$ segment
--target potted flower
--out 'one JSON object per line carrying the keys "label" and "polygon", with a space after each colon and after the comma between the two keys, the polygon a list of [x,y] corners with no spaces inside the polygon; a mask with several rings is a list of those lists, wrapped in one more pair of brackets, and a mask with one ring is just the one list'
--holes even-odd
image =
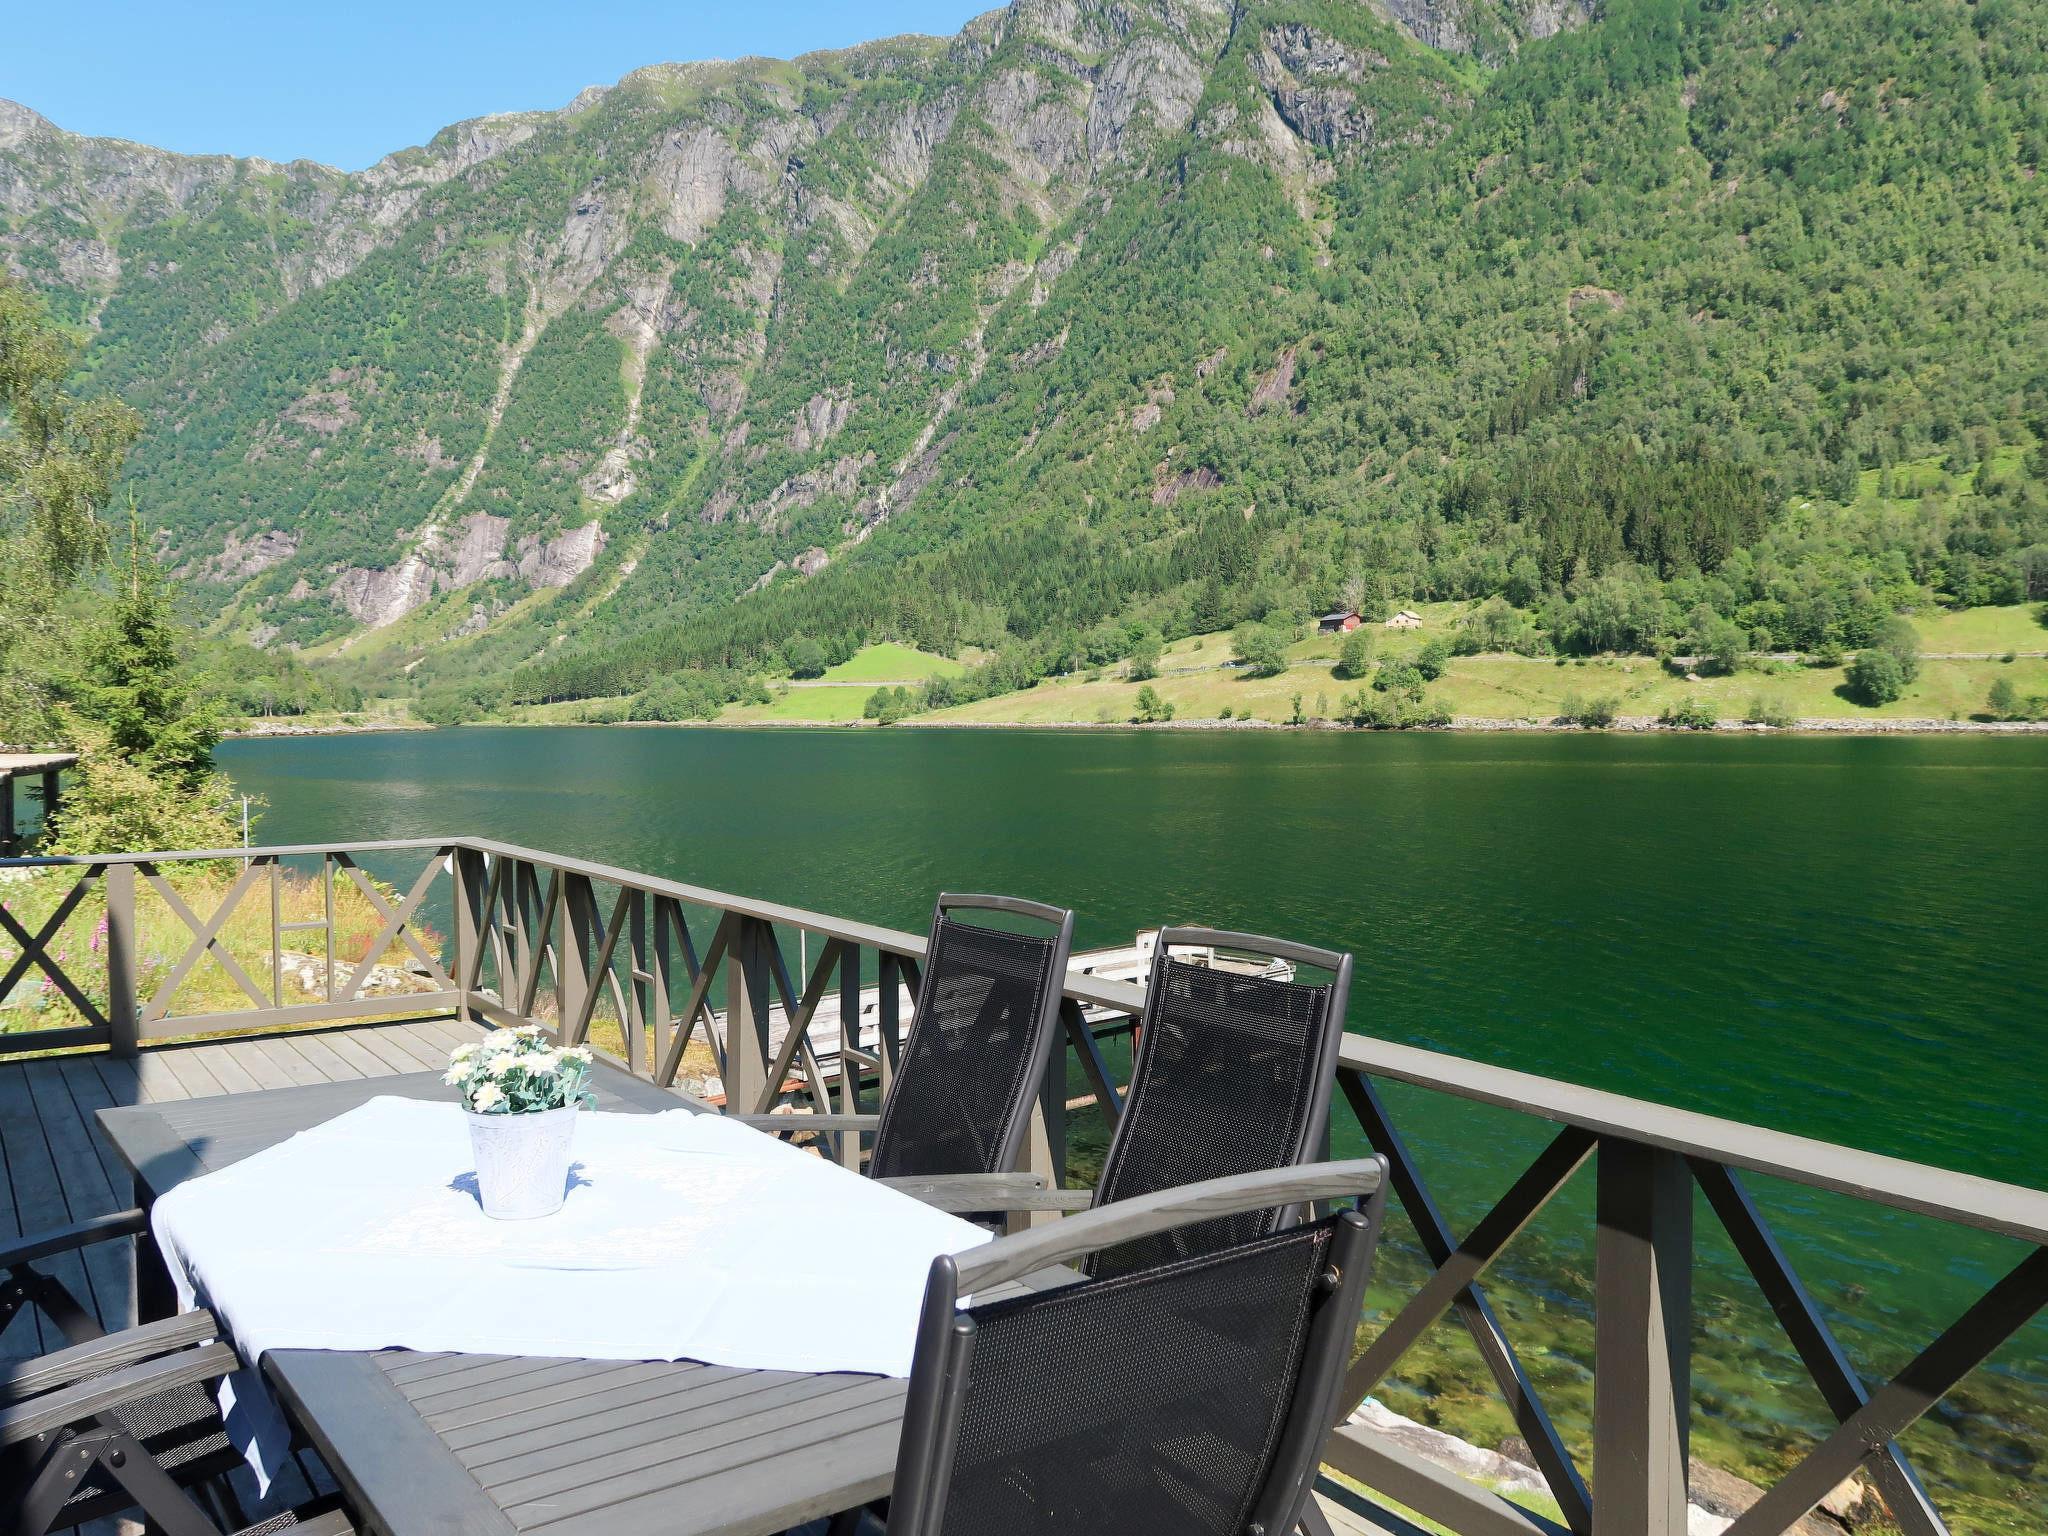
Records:
{"label": "potted flower", "polygon": [[444,1081],[456,1088],[469,1126],[480,1201],[485,1214],[496,1219],[524,1219],[552,1214],[564,1204],[576,1109],[595,1106],[595,1097],[588,1085],[593,1054],[585,1047],[556,1048],[537,1025],[497,1030],[477,1042],[455,1046]]}

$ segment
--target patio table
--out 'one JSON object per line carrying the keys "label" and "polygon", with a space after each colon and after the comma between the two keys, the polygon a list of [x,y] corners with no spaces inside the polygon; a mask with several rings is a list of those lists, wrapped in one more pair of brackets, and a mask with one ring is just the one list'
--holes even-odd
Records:
{"label": "patio table", "polygon": [[[602,1536],[757,1536],[886,1495],[895,1464],[905,1382],[871,1375],[770,1372],[698,1364],[431,1354],[394,1349],[371,1353],[276,1349],[263,1358],[264,1375],[294,1421],[331,1468],[363,1529],[392,1536],[505,1536],[517,1532]],[[144,1206],[188,1178],[224,1167],[383,1094],[452,1101],[454,1093],[432,1072],[99,1110],[100,1127],[134,1174],[137,1204]],[[601,1062],[592,1082],[604,1111],[652,1113],[695,1105]],[[144,1319],[169,1311],[168,1282],[146,1237],[138,1253],[138,1294]]]}

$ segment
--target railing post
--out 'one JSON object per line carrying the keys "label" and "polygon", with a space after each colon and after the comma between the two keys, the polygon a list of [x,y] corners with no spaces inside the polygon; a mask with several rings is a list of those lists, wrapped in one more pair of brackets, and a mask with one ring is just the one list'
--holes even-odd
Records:
{"label": "railing post", "polygon": [[[843,947],[840,958],[839,998],[840,1042],[839,1068],[841,1085],[840,1112],[849,1115],[860,1113],[861,1064],[852,1053],[861,1050],[861,1022],[860,947],[849,942]],[[841,1133],[838,1146],[839,1160],[843,1166],[858,1171],[860,1164],[860,1136],[858,1130]]]}
{"label": "railing post", "polygon": [[122,862],[107,865],[103,878],[107,925],[106,948],[111,1053],[120,1057],[135,1057],[139,1048],[139,1003],[135,960],[137,939],[135,865]]}
{"label": "railing post", "polygon": [[1686,1536],[1687,1484],[1693,1195],[1689,1170],[1681,1154],[1614,1138],[1602,1138],[1597,1155],[1593,1536]]}
{"label": "railing post", "polygon": [[595,894],[587,876],[562,874],[562,929],[557,951],[558,1009],[557,1032],[563,1046],[581,1043],[588,1029],[575,1027],[583,1016],[585,1001],[592,987],[602,983],[592,973],[591,948],[597,924]]}
{"label": "railing post", "polygon": [[900,1014],[900,987],[897,955],[881,950],[878,954],[878,1028],[877,1055],[879,1059],[878,1079],[881,1099],[885,1102],[891,1090],[898,1061]]}
{"label": "railing post", "polygon": [[630,1069],[636,1073],[646,1071],[651,1075],[654,1058],[650,1055],[647,1035],[652,1007],[652,987],[654,975],[648,950],[647,894],[637,890],[632,893],[628,911],[628,970],[631,983],[627,993],[629,1018],[622,1023],[625,1033],[625,1055]]}
{"label": "railing post", "polygon": [[727,997],[724,1082],[726,1106],[745,1112],[760,1102],[767,1088],[771,988],[762,925],[758,919],[738,917],[733,949],[726,962]]}
{"label": "railing post", "polygon": [[488,884],[487,862],[482,852],[460,848],[452,851],[453,900],[455,919],[452,972],[459,993],[458,1016],[466,1024],[477,1021],[469,1000],[472,988],[481,986],[487,928],[492,915],[484,910],[483,900]]}
{"label": "railing post", "polygon": [[[1063,1186],[1066,1145],[1067,1049],[1063,1031],[1049,1058],[1032,1116],[1026,1146],[1024,1171],[1037,1174],[1052,1188]],[[1014,1232],[1050,1224],[1058,1219],[1058,1212],[1043,1211],[1012,1214],[1007,1225]],[[1062,1011],[1077,1007],[1069,1000],[1062,1000]]]}

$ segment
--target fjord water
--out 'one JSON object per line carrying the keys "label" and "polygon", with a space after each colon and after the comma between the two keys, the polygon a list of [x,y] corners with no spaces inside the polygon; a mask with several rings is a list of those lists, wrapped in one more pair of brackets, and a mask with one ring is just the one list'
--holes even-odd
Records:
{"label": "fjord water", "polygon": [[[1116,943],[1163,919],[1272,932],[1357,953],[1350,1027],[1377,1036],[2022,1184],[2048,1185],[2048,1010],[2042,972],[2048,875],[2048,739],[1362,735],[1349,733],[767,732],[571,727],[235,741],[218,755],[241,789],[265,797],[261,842],[479,834],[837,914],[922,930],[937,888],[1015,892],[1075,907],[1078,946]],[[1757,1192],[1836,1323],[1871,1370],[1898,1366],[2018,1256],[2018,1245],[1763,1182]],[[1411,1091],[1389,1096],[1455,1224],[1463,1228],[1501,1191],[1552,1128]],[[1702,1209],[1701,1329],[1775,1376],[1738,1270]],[[1584,1277],[1585,1175],[1534,1229],[1535,1252]],[[2043,1401],[2038,1325],[2000,1356],[2004,1382]],[[1517,1270],[1569,1309],[1584,1298],[1525,1261]]]}

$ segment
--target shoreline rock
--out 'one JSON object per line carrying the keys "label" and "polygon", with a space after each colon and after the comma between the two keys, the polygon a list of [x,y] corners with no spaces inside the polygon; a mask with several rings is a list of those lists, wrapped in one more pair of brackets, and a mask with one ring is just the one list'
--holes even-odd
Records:
{"label": "shoreline rock", "polygon": [[[1662,724],[1655,716],[1618,717],[1605,731],[1565,721],[1458,716],[1449,724],[1374,731],[1331,720],[1306,721],[1195,719],[1156,722],[939,720],[914,718],[896,722],[890,729],[1025,731],[1124,731],[1128,732],[1319,731],[1365,734],[1485,734],[1518,733],[1609,735],[1667,734],[1688,735],[1742,734],[1760,736],[1843,735],[2048,735],[2048,721],[1958,721],[1928,718],[1873,719],[1811,718],[1784,727],[1739,721],[1720,721],[1709,731]],[[638,721],[506,720],[464,722],[477,727],[560,727],[834,731],[878,728],[874,721],[724,720],[678,722]],[[333,735],[461,729],[413,721],[323,725],[264,723],[223,733],[227,739]]]}
{"label": "shoreline rock", "polygon": [[[1514,1436],[1492,1451],[1398,1413],[1370,1397],[1347,1421],[1402,1451],[1459,1476],[1482,1483],[1503,1495],[1549,1496],[1549,1488],[1539,1470],[1529,1462],[1527,1443]],[[1692,1457],[1687,1468],[1691,1497],[1688,1513],[1688,1536],[1718,1536],[1763,1496],[1764,1488]],[[1883,1506],[1866,1476],[1858,1471],[1839,1485],[1809,1514],[1790,1528],[1791,1536],[1841,1536],[1867,1529],[1884,1517]]]}

